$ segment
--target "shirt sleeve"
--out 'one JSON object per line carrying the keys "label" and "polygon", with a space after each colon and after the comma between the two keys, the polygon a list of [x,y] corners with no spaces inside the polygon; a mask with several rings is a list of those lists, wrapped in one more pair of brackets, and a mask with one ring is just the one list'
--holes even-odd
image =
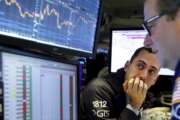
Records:
{"label": "shirt sleeve", "polygon": [[132,105],[128,104],[127,103],[126,108],[132,111],[138,116],[140,112],[140,110],[138,109],[133,108]]}

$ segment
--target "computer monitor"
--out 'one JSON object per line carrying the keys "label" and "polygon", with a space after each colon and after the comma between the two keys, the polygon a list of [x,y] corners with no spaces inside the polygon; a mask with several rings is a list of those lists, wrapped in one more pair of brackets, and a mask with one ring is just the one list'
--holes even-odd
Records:
{"label": "computer monitor", "polygon": [[[30,46],[33,47],[37,44],[42,44],[46,47],[42,47],[43,50],[47,48],[54,51],[70,53],[75,54],[90,55],[93,53],[95,45],[96,35],[97,29],[99,25],[99,18],[100,4],[100,0],[34,0],[30,2],[29,0],[0,0],[0,33],[2,38],[2,35],[13,37],[8,39],[7,38],[1,39],[1,42],[4,42],[5,44],[22,47],[25,43],[29,45],[30,44],[34,44]],[[17,44],[17,42],[22,42],[23,44]],[[16,38],[18,39],[11,39]]]}
{"label": "computer monitor", "polygon": [[[129,29],[112,29],[111,34],[111,42],[110,46],[111,52],[110,51],[111,57],[111,61],[110,70],[111,72],[115,72],[120,68],[124,67],[126,61],[130,60],[131,57],[137,48],[139,48],[143,46],[144,39],[147,33],[146,31],[140,28],[133,28]],[[161,68],[160,72],[158,73],[161,75],[174,75],[174,71],[171,70],[166,68]]]}
{"label": "computer monitor", "polygon": [[3,87],[3,100],[1,101],[3,104],[3,110],[2,108],[3,114],[1,120],[78,120],[78,95],[77,91],[78,91],[77,64],[71,64],[64,62],[58,62],[50,59],[40,58],[33,56],[3,52],[1,54],[2,79]]}

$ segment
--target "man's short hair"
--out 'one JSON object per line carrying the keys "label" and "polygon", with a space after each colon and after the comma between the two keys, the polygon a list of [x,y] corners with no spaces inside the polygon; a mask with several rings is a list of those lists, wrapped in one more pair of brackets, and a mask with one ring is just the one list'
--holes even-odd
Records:
{"label": "man's short hair", "polygon": [[157,5],[157,7],[159,14],[163,14],[164,13],[168,15],[171,19],[174,19],[175,18],[180,7],[180,0],[158,0]]}
{"label": "man's short hair", "polygon": [[131,63],[140,53],[140,52],[144,51],[148,51],[146,52],[154,54],[158,53],[152,50],[154,49],[147,47],[141,47],[137,49],[132,56],[130,60]]}
{"label": "man's short hair", "polygon": [[[172,21],[174,18],[175,18],[180,7],[180,0],[157,0],[157,5],[156,3],[157,11],[159,14],[167,14]],[[143,1],[146,2],[146,0]]]}

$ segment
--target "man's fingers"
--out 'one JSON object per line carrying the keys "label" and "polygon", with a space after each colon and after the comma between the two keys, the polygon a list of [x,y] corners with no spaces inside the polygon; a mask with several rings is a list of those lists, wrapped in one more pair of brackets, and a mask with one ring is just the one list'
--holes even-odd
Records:
{"label": "man's fingers", "polygon": [[129,80],[128,83],[128,89],[132,89],[134,85],[134,79],[133,78]]}
{"label": "man's fingers", "polygon": [[123,82],[123,87],[126,92],[128,88],[128,81],[126,79],[124,83]]}
{"label": "man's fingers", "polygon": [[144,83],[143,95],[144,93],[145,95],[148,89],[148,87],[146,83]]}
{"label": "man's fingers", "polygon": [[139,90],[139,85],[140,81],[139,78],[135,78],[134,87],[133,86],[133,91],[136,91],[137,94]]}
{"label": "man's fingers", "polygon": [[138,91],[139,93],[143,93],[144,87],[144,82],[141,80],[139,80],[139,87]]}
{"label": "man's fingers", "polygon": [[127,86],[126,93],[131,94],[132,93],[132,89],[134,84],[134,79],[133,78],[129,80],[127,80]]}
{"label": "man's fingers", "polygon": [[140,95],[145,95],[147,91],[148,88],[146,83],[145,83],[141,80],[138,78],[132,79],[134,78],[130,79],[128,82],[128,80],[124,82],[123,86],[125,91],[130,94],[134,94],[135,96],[135,94]]}
{"label": "man's fingers", "polygon": [[146,83],[144,83],[144,88],[147,92],[148,87]]}

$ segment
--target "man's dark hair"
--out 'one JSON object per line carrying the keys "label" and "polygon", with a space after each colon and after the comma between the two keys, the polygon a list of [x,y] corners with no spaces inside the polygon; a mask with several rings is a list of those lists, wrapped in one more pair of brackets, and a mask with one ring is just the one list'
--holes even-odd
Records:
{"label": "man's dark hair", "polygon": [[146,47],[145,47],[141,47],[137,49],[132,56],[130,62],[131,62],[141,53],[139,52],[146,51],[149,53],[155,54],[158,53],[152,50],[154,49]]}
{"label": "man's dark hair", "polygon": [[166,14],[170,17],[169,18],[173,20],[175,18],[180,7],[180,0],[157,0],[157,9],[160,15],[161,14]]}
{"label": "man's dark hair", "polygon": [[[169,16],[168,19],[173,20],[175,19],[173,18],[175,18],[180,7],[180,0],[157,0],[157,5],[156,3],[157,11],[159,14],[167,14]],[[146,0],[143,1],[146,2]]]}

